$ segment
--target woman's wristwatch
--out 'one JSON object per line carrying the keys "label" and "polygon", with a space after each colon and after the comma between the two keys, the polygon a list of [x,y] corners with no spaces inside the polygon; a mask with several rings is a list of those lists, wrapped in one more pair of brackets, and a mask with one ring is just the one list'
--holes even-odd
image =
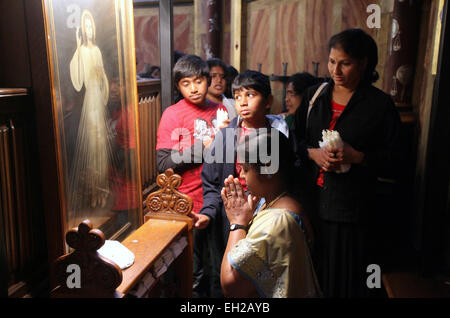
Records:
{"label": "woman's wristwatch", "polygon": [[233,231],[238,229],[242,229],[246,231],[247,233],[248,228],[247,230],[247,226],[245,226],[238,224],[233,223],[233,224],[230,225],[230,231]]}

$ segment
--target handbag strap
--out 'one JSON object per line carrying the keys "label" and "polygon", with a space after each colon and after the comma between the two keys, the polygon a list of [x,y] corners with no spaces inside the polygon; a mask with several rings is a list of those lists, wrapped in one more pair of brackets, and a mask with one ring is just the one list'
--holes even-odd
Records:
{"label": "handbag strap", "polygon": [[307,126],[310,113],[313,107],[316,100],[319,95],[328,84],[327,82],[323,83],[321,85],[316,91],[309,103],[309,105],[306,120],[306,126]]}

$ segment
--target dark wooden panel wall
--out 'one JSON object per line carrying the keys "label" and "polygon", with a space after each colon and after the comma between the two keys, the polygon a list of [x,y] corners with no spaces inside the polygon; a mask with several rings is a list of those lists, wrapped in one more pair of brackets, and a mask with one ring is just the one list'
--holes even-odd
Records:
{"label": "dark wooden panel wall", "polygon": [[248,34],[247,39],[247,46],[246,63],[248,68],[256,68],[258,63],[263,64],[262,71],[267,73],[276,72],[281,72],[283,62],[288,62],[288,73],[293,73],[302,70],[312,72],[314,71],[312,62],[320,62],[319,71],[320,76],[328,75],[327,66],[328,55],[327,46],[329,38],[334,34],[346,29],[358,27],[363,29],[374,37],[378,44],[382,56],[387,37],[382,35],[390,32],[390,24],[382,24],[380,29],[370,29],[367,25],[367,18],[371,15],[367,11],[367,7],[371,4],[378,4],[382,10],[382,20],[389,12],[389,8],[380,1],[368,0],[292,0],[278,1],[258,0],[248,4],[246,17]]}
{"label": "dark wooden panel wall", "polygon": [[[384,62],[386,58],[386,49],[389,39],[391,6],[386,3],[390,1],[370,0],[287,0],[281,1],[257,0],[247,4],[246,14],[247,34],[245,61],[247,69],[258,69],[258,64],[262,64],[262,72],[266,74],[274,74],[281,75],[283,70],[283,63],[288,63],[287,70],[288,75],[305,71],[315,74],[313,62],[318,63],[318,76],[328,76],[328,71],[327,67],[328,55],[327,43],[331,36],[345,29],[358,27],[363,29],[374,37],[378,44],[380,59],[378,70],[382,79]],[[367,25],[367,20],[370,14],[366,8],[371,4],[379,4],[381,11],[381,29],[370,29]],[[282,96],[281,85],[274,85],[275,104],[271,111],[276,112],[281,111]],[[381,81],[376,85],[382,87]]]}
{"label": "dark wooden panel wall", "polygon": [[[143,71],[145,63],[152,65],[160,65],[159,27],[159,7],[135,7],[134,12],[136,57],[137,61],[137,73]],[[184,53],[194,54],[194,46],[194,7],[192,4],[174,5],[174,49]]]}
{"label": "dark wooden panel wall", "polygon": [[0,3],[0,14],[1,12],[0,25],[0,87],[8,87],[12,88],[23,87],[31,87],[31,82],[30,69],[28,55],[27,39],[23,0],[2,0]]}
{"label": "dark wooden panel wall", "polygon": [[46,68],[45,60],[35,46],[30,45],[29,39],[36,35],[30,31],[26,15],[26,4],[39,2],[20,0],[1,0],[0,5],[0,124],[2,128],[1,157],[0,164],[2,172],[1,208],[2,226],[1,233],[6,244],[7,252],[3,256],[7,258],[6,269],[1,271],[2,281],[7,281],[8,297],[21,297],[26,294],[43,296],[48,290],[48,255],[44,211],[42,199],[42,188],[39,155],[38,144],[35,116],[38,111],[32,97],[36,92],[32,78],[32,59],[39,60],[38,64],[42,67]]}
{"label": "dark wooden panel wall", "polygon": [[6,277],[9,297],[22,297],[25,293],[34,294],[39,293],[35,283],[44,281],[48,270],[47,265],[47,251],[44,214],[42,208],[40,175],[39,162],[36,157],[37,152],[36,128],[34,122],[34,109],[32,101],[26,89],[0,89],[0,215],[2,227],[0,231],[4,244],[0,249],[5,250],[7,269],[1,272],[2,280]]}

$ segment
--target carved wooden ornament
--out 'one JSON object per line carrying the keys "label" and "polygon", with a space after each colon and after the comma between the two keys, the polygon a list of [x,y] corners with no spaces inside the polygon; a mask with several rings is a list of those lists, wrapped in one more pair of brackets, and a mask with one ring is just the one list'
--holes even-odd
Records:
{"label": "carved wooden ornament", "polygon": [[[83,297],[102,296],[111,296],[122,281],[122,272],[119,266],[113,262],[101,256],[97,251],[105,242],[104,234],[99,229],[93,229],[92,223],[88,220],[84,220],[79,226],[68,231],[66,235],[66,243],[75,250],[68,254],[62,256],[57,259],[55,265],[56,278],[61,292],[68,293],[66,292],[75,293]],[[73,265],[78,265],[80,277],[80,282],[79,286],[75,286],[70,282],[76,281],[76,272]]]}
{"label": "carved wooden ornament", "polygon": [[173,169],[168,169],[162,174],[158,175],[156,182],[161,189],[148,195],[146,202],[147,211],[150,213],[159,213],[179,215],[186,215],[190,213],[193,207],[193,200],[188,196],[178,191],[177,189],[181,184],[182,180],[180,176],[174,173]]}

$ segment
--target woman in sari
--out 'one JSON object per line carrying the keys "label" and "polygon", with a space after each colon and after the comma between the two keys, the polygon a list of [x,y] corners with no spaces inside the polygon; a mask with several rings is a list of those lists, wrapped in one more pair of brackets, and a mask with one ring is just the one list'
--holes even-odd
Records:
{"label": "woman in sari", "polygon": [[[226,179],[221,193],[227,215],[231,225],[229,237],[221,268],[221,284],[225,297],[259,297],[272,298],[295,297],[318,297],[320,292],[309,251],[309,238],[312,234],[306,215],[303,214],[302,207],[290,192],[294,188],[291,183],[290,174],[293,168],[293,156],[287,139],[284,135],[266,129],[257,131],[238,147],[238,160],[242,166],[241,177],[245,178],[250,194],[245,193],[239,180],[231,176]],[[258,210],[257,205],[260,198],[265,202]],[[257,153],[257,160],[248,160],[246,160]],[[262,153],[267,148],[265,159]]]}

